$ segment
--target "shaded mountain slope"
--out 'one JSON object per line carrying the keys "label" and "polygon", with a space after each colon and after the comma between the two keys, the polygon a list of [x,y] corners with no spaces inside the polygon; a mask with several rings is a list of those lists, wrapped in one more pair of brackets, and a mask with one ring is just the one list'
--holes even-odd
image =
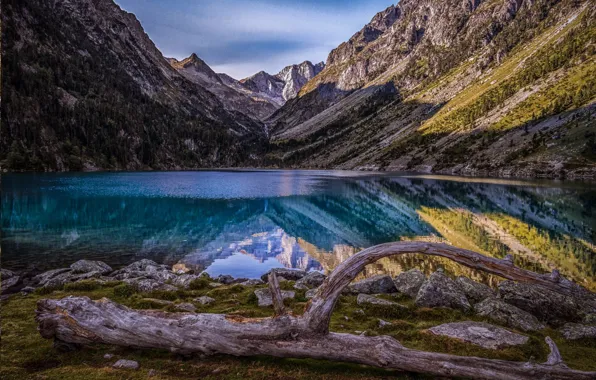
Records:
{"label": "shaded mountain slope", "polygon": [[17,1],[3,1],[3,65],[2,134],[0,138],[0,160],[5,168],[18,170],[165,169],[216,166],[255,165],[258,151],[263,145],[263,126],[243,114],[226,110],[216,96],[178,73],[171,67],[143,30],[135,16],[122,10],[111,0]]}
{"label": "shaded mountain slope", "polygon": [[454,1],[404,1],[376,15],[372,22],[329,55],[326,68],[303,88],[297,98],[287,103],[268,120],[276,147],[268,156],[270,163],[283,166],[427,171],[483,175],[561,176],[593,176],[596,171],[595,114],[596,89],[594,44],[596,15],[593,1],[541,0],[536,1],[502,0],[466,2]]}

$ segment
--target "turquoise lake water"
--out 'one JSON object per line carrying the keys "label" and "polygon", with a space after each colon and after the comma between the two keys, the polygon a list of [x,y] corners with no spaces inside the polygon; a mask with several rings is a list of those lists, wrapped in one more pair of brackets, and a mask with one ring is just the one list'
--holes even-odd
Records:
{"label": "turquoise lake water", "polygon": [[[557,266],[568,276],[588,286],[594,284],[596,269],[596,187],[592,184],[545,181],[536,182],[330,171],[200,171],[184,172],[37,174],[2,175],[2,267],[19,270],[42,270],[67,266],[81,258],[102,260],[117,268],[144,257],[168,264],[180,263],[198,271],[252,278],[258,277],[272,267],[282,267],[329,271],[346,258],[364,248],[384,242],[410,239],[445,242],[497,256],[512,253],[519,264],[544,273]],[[446,264],[435,259],[413,256],[382,261],[367,269],[368,274],[395,273],[416,266],[428,272]]]}

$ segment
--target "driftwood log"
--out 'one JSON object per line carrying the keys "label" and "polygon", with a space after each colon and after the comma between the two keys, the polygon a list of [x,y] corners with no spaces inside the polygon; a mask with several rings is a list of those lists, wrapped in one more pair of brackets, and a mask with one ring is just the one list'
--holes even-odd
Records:
{"label": "driftwood log", "polygon": [[294,317],[284,309],[276,275],[270,275],[269,282],[276,315],[270,318],[247,318],[216,314],[168,313],[159,311],[133,310],[106,299],[94,301],[86,297],[69,297],[59,300],[45,299],[38,301],[37,318],[40,333],[44,338],[53,339],[59,345],[75,346],[99,343],[138,348],[160,348],[180,353],[227,354],[238,356],[265,355],[288,358],[309,358],[358,363],[377,367],[445,376],[493,379],[596,379],[596,372],[586,372],[569,369],[564,363],[554,342],[547,337],[550,354],[546,363],[528,363],[460,356],[409,349],[390,336],[371,337],[329,332],[329,323],[332,311],[344,287],[348,285],[366,265],[384,257],[400,254],[417,253],[445,257],[466,266],[516,281],[538,284],[565,295],[581,295],[593,300],[593,294],[557,274],[541,275],[516,267],[509,258],[501,260],[484,256],[478,253],[442,244],[419,242],[397,242],[380,245],[364,250],[341,263],[330,275],[319,289],[315,297],[309,302],[303,315]]}

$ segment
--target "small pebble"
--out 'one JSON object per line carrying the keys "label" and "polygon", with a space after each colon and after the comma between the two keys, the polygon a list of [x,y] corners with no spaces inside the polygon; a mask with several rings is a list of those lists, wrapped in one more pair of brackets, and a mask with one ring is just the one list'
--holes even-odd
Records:
{"label": "small pebble", "polygon": [[112,354],[107,353],[107,354],[104,355],[104,359],[110,360],[111,359],[115,356]]}

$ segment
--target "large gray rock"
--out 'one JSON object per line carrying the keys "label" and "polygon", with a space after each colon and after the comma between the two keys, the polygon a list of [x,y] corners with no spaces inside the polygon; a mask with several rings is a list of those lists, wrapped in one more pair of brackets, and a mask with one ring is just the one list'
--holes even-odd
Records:
{"label": "large gray rock", "polygon": [[40,286],[44,286],[48,281],[57,276],[72,271],[68,268],[59,268],[61,269],[56,269],[47,271],[40,274],[34,277],[33,277],[32,281],[34,284],[38,284]]}
{"label": "large gray rock", "polygon": [[520,329],[526,331],[537,331],[545,328],[546,326],[537,319],[536,317],[529,313],[512,305],[506,303],[501,300],[493,298],[489,298],[475,305],[475,311],[478,315],[487,317],[497,322],[513,328]]}
{"label": "large gray rock", "polygon": [[357,299],[357,304],[362,306],[367,305],[373,305],[390,306],[398,308],[402,308],[405,309],[406,307],[395,302],[375,297],[371,295],[365,294],[358,294]]}
{"label": "large gray rock", "polygon": [[596,326],[590,326],[581,324],[573,323],[566,323],[561,330],[563,337],[568,340],[589,339],[596,339]]}
{"label": "large gray rock", "polygon": [[350,285],[348,288],[351,293],[376,294],[395,293],[397,290],[394,283],[392,278],[388,275],[378,275],[355,283]]}
{"label": "large gray rock", "polygon": [[[258,302],[258,306],[263,307],[269,306],[273,305],[272,297],[271,293],[269,289],[258,289],[253,292],[257,296]],[[281,291],[282,295],[282,299],[293,298],[295,297],[295,291]]]}
{"label": "large gray rock", "polygon": [[172,282],[178,278],[178,275],[172,273],[168,266],[158,264],[151,260],[146,259],[142,259],[112,273],[111,276],[118,280],[145,279],[150,279],[163,284],[167,282]]}
{"label": "large gray rock", "polygon": [[116,369],[123,369],[138,370],[140,367],[139,363],[135,361],[131,360],[119,359],[112,367]]}
{"label": "large gray rock", "polygon": [[542,321],[557,326],[570,322],[580,321],[583,316],[582,307],[577,299],[551,291],[538,285],[523,283],[518,283],[508,280],[499,283],[499,296],[503,301],[513,305],[532,314]]}
{"label": "large gray rock", "polygon": [[48,288],[59,288],[68,283],[95,278],[101,278],[102,273],[94,271],[86,273],[74,273],[71,269],[65,268],[48,271],[34,277],[32,282],[39,287]]}
{"label": "large gray rock", "polygon": [[264,282],[262,280],[258,279],[248,279],[248,280],[241,282],[240,285],[247,286],[255,286],[264,284]]}
{"label": "large gray rock", "polygon": [[268,282],[268,276],[270,272],[274,271],[277,277],[282,277],[290,281],[295,281],[299,280],[305,276],[306,276],[307,272],[303,270],[292,269],[282,268],[275,268],[261,276],[261,278],[264,282]]}
{"label": "large gray rock", "polygon": [[77,274],[93,272],[98,272],[103,275],[109,273],[113,271],[111,267],[105,263],[101,261],[83,260],[79,260],[71,265],[70,267],[73,273]]}
{"label": "large gray rock", "polygon": [[0,269],[0,280],[1,282],[0,291],[3,292],[16,285],[19,281],[20,277],[15,273],[9,270],[4,269]]}
{"label": "large gray rock", "polygon": [[175,291],[179,289],[173,285],[165,284],[162,282],[153,279],[143,278],[139,278],[137,279],[125,279],[124,282],[131,285],[139,292],[145,293],[146,292],[150,292],[158,290],[169,291]]}
{"label": "large gray rock", "polygon": [[489,298],[496,296],[496,292],[486,285],[472,280],[466,277],[460,276],[456,280],[456,284],[462,291],[466,296],[469,301],[473,303],[477,303]]}
{"label": "large gray rock", "polygon": [[297,289],[310,289],[318,287],[324,282],[327,276],[317,271],[309,272],[309,273],[297,281],[294,287]]}
{"label": "large gray rock", "polygon": [[435,272],[422,285],[418,293],[415,301],[416,305],[423,307],[447,307],[467,311],[471,309],[471,306],[465,295],[456,284],[457,283],[441,272]]}
{"label": "large gray rock", "polygon": [[415,298],[420,288],[426,279],[426,277],[420,270],[416,269],[412,269],[402,273],[395,277],[393,281],[398,292],[405,294],[412,298]]}
{"label": "large gray rock", "polygon": [[180,311],[187,312],[195,312],[197,307],[190,303],[180,303],[175,306],[176,309]]}
{"label": "large gray rock", "polygon": [[499,349],[511,346],[522,345],[528,342],[529,338],[526,336],[514,333],[502,328],[485,323],[477,322],[468,321],[462,322],[449,323],[433,327],[427,330],[436,335],[446,336],[464,341],[470,343],[475,344],[487,349]]}
{"label": "large gray rock", "polygon": [[191,274],[183,274],[175,277],[171,282],[172,285],[180,287],[187,289],[192,281],[193,281],[200,278],[200,276]]}

